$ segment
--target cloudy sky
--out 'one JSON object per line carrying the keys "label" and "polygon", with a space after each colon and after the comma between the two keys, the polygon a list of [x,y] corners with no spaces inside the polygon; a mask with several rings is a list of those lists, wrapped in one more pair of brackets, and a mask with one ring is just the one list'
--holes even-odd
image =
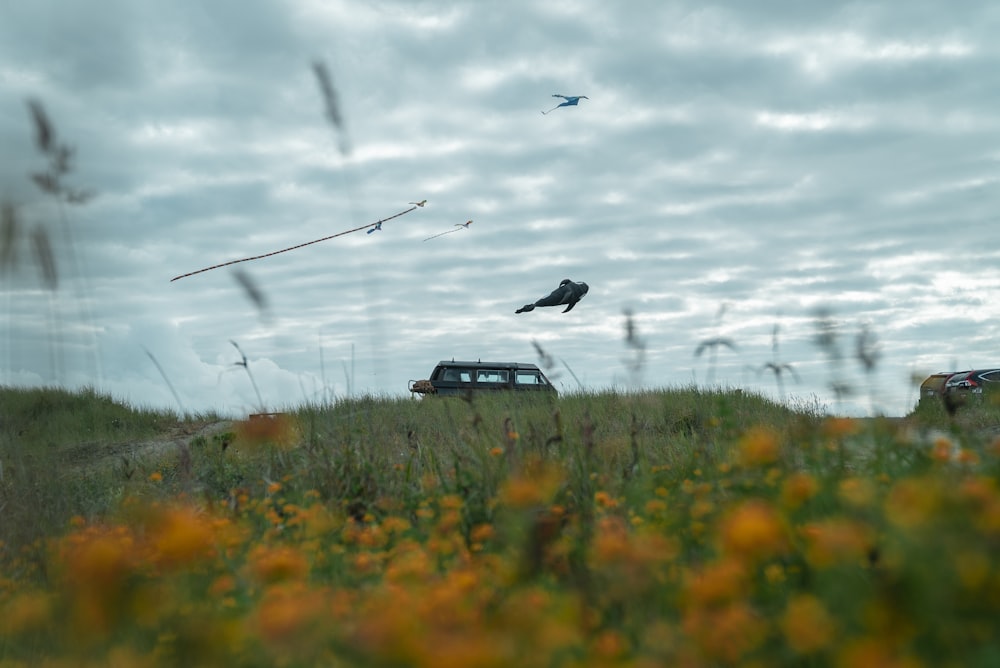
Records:
{"label": "cloudy sky", "polygon": [[[0,265],[0,384],[92,386],[137,405],[178,409],[200,411],[244,414],[260,404],[232,340],[239,344],[267,409],[361,393],[407,396],[407,380],[425,378],[440,358],[538,362],[534,341],[555,358],[556,385],[565,391],[716,384],[782,395],[768,363],[794,368],[783,376],[785,399],[852,415],[869,412],[872,381],[877,410],[900,416],[917,400],[911,374],[1000,365],[996,344],[1000,279],[1000,122],[996,111],[1000,78],[1000,8],[985,2],[751,2],[549,0],[503,2],[294,0],[262,2],[0,1],[0,197],[5,205]],[[28,102],[37,102],[53,126],[50,146],[72,145],[75,157],[60,186],[95,195],[84,205],[60,203],[29,178],[48,169]],[[591,292],[570,314],[549,308],[515,316],[515,308],[546,295],[564,278],[587,281]],[[170,282],[170,278],[211,265],[279,250],[376,222],[426,199],[426,206],[367,230]],[[312,64],[323,63],[332,81],[339,123],[331,120]],[[638,351],[624,337],[627,310],[645,352],[638,373],[631,370]],[[542,116],[559,101],[554,93],[590,98]],[[856,350],[861,332],[875,367],[868,373]],[[853,396],[837,401],[833,382],[854,388]]]}

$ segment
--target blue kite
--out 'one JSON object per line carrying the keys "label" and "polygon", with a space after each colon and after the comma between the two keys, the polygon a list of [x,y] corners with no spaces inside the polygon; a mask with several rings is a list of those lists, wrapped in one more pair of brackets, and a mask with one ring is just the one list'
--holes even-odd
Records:
{"label": "blue kite", "polygon": [[586,96],[567,96],[559,94],[553,94],[552,97],[556,97],[564,99],[564,102],[549,110],[540,112],[544,115],[561,107],[572,106],[577,106],[581,99],[590,99]]}

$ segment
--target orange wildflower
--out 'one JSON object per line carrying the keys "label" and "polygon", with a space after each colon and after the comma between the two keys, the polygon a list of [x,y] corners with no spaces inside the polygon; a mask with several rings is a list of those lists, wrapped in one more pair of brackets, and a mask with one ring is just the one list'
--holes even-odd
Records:
{"label": "orange wildflower", "polygon": [[490,524],[484,523],[474,526],[470,532],[470,540],[475,543],[481,543],[487,541],[495,535],[495,528]]}
{"label": "orange wildflower", "polygon": [[559,467],[549,462],[538,460],[526,462],[522,471],[512,475],[504,482],[499,491],[498,496],[500,501],[511,508],[523,509],[541,505],[547,505],[551,502],[563,481],[564,473]]}
{"label": "orange wildflower", "polygon": [[863,508],[869,506],[874,500],[876,491],[873,484],[869,479],[856,477],[849,477],[840,481],[837,491],[839,498],[849,505],[859,508]]}
{"label": "orange wildflower", "polygon": [[605,630],[597,635],[591,642],[591,648],[596,657],[606,660],[616,659],[622,657],[628,649],[628,643],[621,633],[613,630]]}
{"label": "orange wildflower", "polygon": [[693,606],[710,606],[737,598],[743,594],[747,586],[748,580],[748,574],[747,567],[738,559],[725,559],[706,566],[697,571],[691,572],[685,577],[684,587],[688,603]]}
{"label": "orange wildflower", "polygon": [[829,417],[823,421],[822,428],[823,434],[830,438],[837,439],[853,435],[860,430],[860,423],[856,420],[851,418]]}
{"label": "orange wildflower", "polygon": [[239,444],[246,447],[252,448],[264,445],[270,445],[282,449],[288,449],[294,446],[298,440],[297,429],[293,418],[285,414],[260,414],[251,416],[248,420],[239,422],[235,427],[236,437]]}
{"label": "orange wildflower", "polygon": [[667,510],[668,507],[666,503],[660,499],[650,499],[645,505],[645,513],[650,516],[655,516],[664,514]]}
{"label": "orange wildflower", "polygon": [[356,573],[360,575],[365,575],[375,573],[378,569],[380,565],[380,560],[377,555],[367,551],[362,551],[355,554],[352,560],[352,564]]}
{"label": "orange wildflower", "polygon": [[718,608],[705,609],[695,608],[686,612],[682,625],[685,633],[694,640],[700,650],[707,658],[717,660],[729,665],[738,663],[740,658],[751,652],[766,639],[766,624],[744,602],[734,602]]}
{"label": "orange wildflower", "polygon": [[233,592],[236,588],[236,580],[231,574],[223,574],[214,580],[209,588],[208,593],[213,597],[218,597]]}
{"label": "orange wildflower", "polygon": [[617,505],[617,501],[610,494],[602,490],[600,490],[595,493],[594,498],[595,503],[598,507],[605,508],[615,508]]}
{"label": "orange wildflower", "polygon": [[930,480],[910,479],[905,479],[896,483],[889,492],[885,502],[885,514],[890,521],[904,529],[914,529],[927,523],[940,504],[940,492],[937,484]]}
{"label": "orange wildflower", "polygon": [[423,583],[433,570],[434,564],[430,555],[420,543],[409,539],[402,541],[392,549],[388,556],[385,569],[385,579],[390,582],[396,582],[411,580],[416,583]]}
{"label": "orange wildflower", "polygon": [[339,518],[334,517],[324,505],[320,504],[314,504],[304,511],[303,516],[304,533],[307,538],[317,538],[339,527]]}
{"label": "orange wildflower", "polygon": [[979,456],[975,451],[965,448],[959,450],[955,460],[962,464],[972,466],[979,464],[980,460]]}
{"label": "orange wildflower", "polygon": [[873,638],[853,641],[847,644],[838,654],[836,665],[845,668],[920,668],[924,665],[917,659],[907,656],[901,656],[895,651],[891,644],[882,639]]}
{"label": "orange wildflower", "polygon": [[789,647],[798,654],[810,654],[828,648],[837,636],[834,620],[818,598],[810,594],[797,594],[789,601],[780,623]]}
{"label": "orange wildflower", "polygon": [[598,565],[620,560],[626,556],[629,550],[629,535],[623,522],[619,517],[609,516],[598,520],[592,546],[592,558]]}
{"label": "orange wildflower", "polygon": [[441,496],[438,503],[441,508],[453,510],[458,510],[462,508],[464,504],[464,501],[461,496],[454,494]]}
{"label": "orange wildflower", "polygon": [[805,557],[809,562],[818,567],[827,567],[842,563],[856,563],[865,557],[873,542],[871,529],[861,523],[842,518],[833,518],[806,525],[801,531],[806,543]]}
{"label": "orange wildflower", "polygon": [[932,443],[931,457],[938,462],[947,462],[952,458],[953,454],[956,449],[956,445],[946,436],[940,436]]}
{"label": "orange wildflower", "polygon": [[181,566],[211,555],[214,549],[213,533],[206,520],[191,507],[179,506],[167,510],[155,521],[152,531],[152,544],[160,562],[172,566]]}
{"label": "orange wildflower", "polygon": [[777,434],[770,428],[760,426],[749,429],[738,442],[738,458],[740,463],[745,466],[754,466],[772,463],[777,461],[780,453],[780,445]]}
{"label": "orange wildflower", "polygon": [[381,527],[384,532],[388,534],[396,534],[408,531],[411,527],[410,522],[404,518],[396,516],[387,516],[381,523]]}
{"label": "orange wildflower", "polygon": [[249,557],[251,571],[260,582],[271,583],[287,580],[302,580],[308,573],[309,565],[304,555],[292,547],[284,546],[272,547],[261,545],[252,550]]}
{"label": "orange wildflower", "polygon": [[137,564],[134,541],[130,533],[125,528],[103,529],[92,527],[67,537],[60,556],[65,566],[65,574],[72,601],[72,614],[74,629],[81,639],[90,639],[109,632],[125,612],[128,579],[135,571]]}
{"label": "orange wildflower", "polygon": [[808,473],[802,472],[797,472],[790,475],[783,483],[781,493],[782,502],[785,507],[793,509],[797,508],[817,494],[819,490],[819,484],[815,478]]}
{"label": "orange wildflower", "polygon": [[784,552],[787,546],[787,540],[785,528],[778,514],[770,504],[760,500],[751,500],[742,503],[731,510],[723,517],[719,531],[723,547],[728,553],[753,558],[767,558]]}
{"label": "orange wildflower", "polygon": [[16,595],[16,596],[0,608],[0,631],[5,635],[12,635],[44,629],[50,622],[53,607],[51,595],[40,592],[29,591]]}
{"label": "orange wildflower", "polygon": [[296,586],[278,586],[269,588],[261,601],[255,617],[256,628],[262,638],[274,649],[308,655],[310,642],[313,638],[314,632],[323,619],[325,595],[324,590],[312,590]]}
{"label": "orange wildflower", "polygon": [[990,575],[991,569],[991,560],[982,550],[969,549],[961,551],[954,555],[953,560],[955,570],[963,587],[971,591],[980,591]]}

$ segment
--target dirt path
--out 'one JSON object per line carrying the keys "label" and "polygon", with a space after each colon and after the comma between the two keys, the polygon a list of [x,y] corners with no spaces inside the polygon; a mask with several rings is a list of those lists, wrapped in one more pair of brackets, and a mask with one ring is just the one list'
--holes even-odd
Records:
{"label": "dirt path", "polygon": [[234,421],[222,420],[191,425],[185,425],[172,428],[163,435],[149,439],[111,443],[90,442],[68,447],[63,452],[62,456],[67,463],[78,469],[95,469],[122,464],[123,459],[130,462],[140,459],[150,459],[189,444],[199,437],[210,439],[216,435],[231,430]]}

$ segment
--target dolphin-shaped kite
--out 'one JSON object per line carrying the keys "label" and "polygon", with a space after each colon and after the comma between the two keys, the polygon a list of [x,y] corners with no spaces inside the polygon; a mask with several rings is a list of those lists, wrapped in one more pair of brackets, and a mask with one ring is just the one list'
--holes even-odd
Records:
{"label": "dolphin-shaped kite", "polygon": [[569,279],[563,279],[560,283],[558,288],[545,297],[536,301],[532,304],[527,304],[515,311],[516,314],[533,311],[536,307],[567,305],[563,313],[570,311],[589,291],[589,286],[584,282],[574,282]]}

